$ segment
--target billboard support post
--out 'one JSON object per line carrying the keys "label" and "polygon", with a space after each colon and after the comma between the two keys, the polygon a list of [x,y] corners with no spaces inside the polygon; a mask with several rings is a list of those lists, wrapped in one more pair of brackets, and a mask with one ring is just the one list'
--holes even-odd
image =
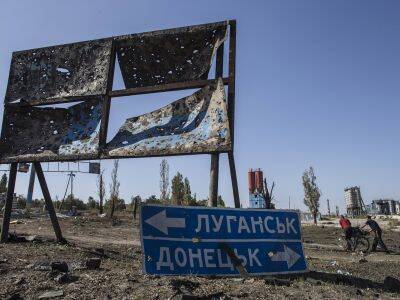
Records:
{"label": "billboard support post", "polygon": [[4,209],[3,220],[1,231],[1,235],[0,242],[4,243],[8,241],[8,237],[10,220],[12,207],[13,198],[15,186],[16,177],[17,173],[17,167],[18,163],[12,163],[10,169],[8,185],[5,203]]}

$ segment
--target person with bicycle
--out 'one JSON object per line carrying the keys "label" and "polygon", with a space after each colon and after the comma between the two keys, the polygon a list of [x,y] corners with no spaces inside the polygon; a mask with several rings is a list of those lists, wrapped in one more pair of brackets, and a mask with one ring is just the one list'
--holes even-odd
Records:
{"label": "person with bicycle", "polygon": [[371,252],[375,252],[378,244],[385,252],[390,253],[382,239],[382,230],[379,225],[375,220],[372,220],[372,218],[369,214],[367,217],[367,221],[366,222],[361,228],[363,228],[368,225],[369,226],[371,230],[368,232],[373,232],[374,234],[374,238],[372,246]]}
{"label": "person with bicycle", "polygon": [[344,232],[346,241],[346,251],[352,250],[351,249],[351,244],[350,239],[351,241],[353,231],[352,228],[350,220],[345,217],[342,215],[341,214],[339,221],[339,223]]}

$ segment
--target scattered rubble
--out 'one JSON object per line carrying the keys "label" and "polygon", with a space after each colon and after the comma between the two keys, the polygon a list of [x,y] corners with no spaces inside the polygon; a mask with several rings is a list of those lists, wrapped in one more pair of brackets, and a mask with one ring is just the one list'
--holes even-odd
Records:
{"label": "scattered rubble", "polygon": [[[394,298],[399,297],[400,291],[396,291],[400,274],[400,255],[387,255],[382,252],[373,253],[366,256],[357,253],[353,255],[333,247],[325,248],[342,232],[333,228],[312,226],[303,228],[303,235],[312,237],[313,242],[318,244],[320,249],[316,249],[312,244],[304,244],[311,272],[298,275],[292,275],[253,277],[204,277],[150,276],[142,274],[141,255],[137,223],[133,225],[126,219],[122,219],[121,225],[112,227],[109,219],[103,219],[96,216],[92,218],[87,216],[60,220],[65,236],[70,243],[66,245],[57,244],[48,218],[36,223],[12,225],[11,230],[17,229],[17,236],[44,242],[28,242],[0,244],[0,299],[30,299],[64,297],[70,299],[121,299],[125,298],[160,299],[246,299],[287,298],[296,299],[329,297],[337,299],[360,298]],[[395,250],[400,240],[400,233],[396,233],[385,231],[384,235],[393,240],[388,242],[388,247]],[[101,265],[93,271],[90,266],[92,262]],[[41,226],[40,237],[37,229]],[[361,263],[362,258],[368,260]]]}

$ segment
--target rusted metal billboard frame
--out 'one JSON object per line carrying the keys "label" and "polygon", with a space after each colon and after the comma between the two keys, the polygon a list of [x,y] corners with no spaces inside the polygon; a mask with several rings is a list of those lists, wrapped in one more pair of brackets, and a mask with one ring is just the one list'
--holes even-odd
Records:
{"label": "rusted metal billboard frame", "polygon": [[[113,86],[116,51],[116,44],[118,40],[127,37],[125,36],[110,38],[112,42],[109,61],[106,95],[97,95],[102,97],[102,113],[99,137],[99,154],[71,155],[66,158],[31,158],[27,160],[21,159],[3,159],[1,163],[11,163],[9,182],[1,236],[1,242],[7,241],[12,201],[12,195],[14,191],[17,164],[20,162],[30,162],[34,163],[44,196],[48,210],[58,241],[63,242],[64,240],[61,233],[48,190],[46,182],[39,162],[66,161],[103,159],[128,158],[132,158],[129,156],[114,156],[110,157],[106,152],[106,147],[108,124],[111,104],[113,98],[136,95],[191,89],[202,88],[214,82],[214,79],[206,79],[185,81],[133,88],[128,88],[120,90],[113,90]],[[215,78],[222,78],[222,82],[228,88],[227,107],[229,127],[230,127],[232,145],[231,150],[227,151],[186,153],[182,154],[154,155],[150,155],[145,157],[152,157],[182,155],[211,154],[210,180],[209,193],[209,202],[210,206],[217,206],[219,167],[219,155],[227,152],[229,164],[235,208],[240,208],[240,203],[237,180],[234,153],[234,125],[235,103],[235,80],[236,58],[236,20],[230,20],[228,21],[156,31],[145,34],[152,35],[189,30],[195,30],[199,28],[206,28],[224,23],[229,25],[229,42],[228,77],[223,77],[224,54],[224,41],[218,48],[216,56],[216,61]],[[86,96],[78,97],[74,96],[54,99],[56,98],[51,98],[48,102],[32,103],[36,106],[69,102],[73,99],[77,101],[81,101],[90,98]],[[5,107],[6,105],[16,105],[12,103],[4,103]],[[3,118],[3,128],[5,119]]]}

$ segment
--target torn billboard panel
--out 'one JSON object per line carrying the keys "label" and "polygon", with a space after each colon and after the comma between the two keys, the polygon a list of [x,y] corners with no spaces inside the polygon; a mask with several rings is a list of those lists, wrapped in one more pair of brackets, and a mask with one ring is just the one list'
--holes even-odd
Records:
{"label": "torn billboard panel", "polygon": [[102,112],[102,106],[99,99],[89,100],[74,105],[68,108],[33,107],[28,105],[24,106],[10,106],[5,108],[5,119],[3,123],[1,162],[24,161],[60,160],[72,158],[77,156],[92,155],[98,155],[99,134]]}
{"label": "torn billboard panel", "polygon": [[226,38],[227,32],[227,22],[221,22],[202,26],[188,27],[156,32],[143,33],[120,37],[116,39],[116,49],[121,71],[126,88],[131,88],[149,86],[207,78],[213,57],[217,49],[223,42]]}
{"label": "torn billboard panel", "polygon": [[13,53],[10,71],[9,82],[7,90],[5,103],[13,103],[26,102],[30,104],[41,104],[52,103],[61,98],[75,98],[70,101],[76,101],[76,97],[103,95],[106,93],[109,64],[111,55],[112,40],[99,40],[42,48],[17,52]]}
{"label": "torn billboard panel", "polygon": [[219,79],[213,84],[205,87],[191,95],[176,101],[161,109],[133,118],[127,119],[116,135],[107,145],[107,152],[109,157],[139,157],[217,152],[231,151],[231,141],[223,81]]}

